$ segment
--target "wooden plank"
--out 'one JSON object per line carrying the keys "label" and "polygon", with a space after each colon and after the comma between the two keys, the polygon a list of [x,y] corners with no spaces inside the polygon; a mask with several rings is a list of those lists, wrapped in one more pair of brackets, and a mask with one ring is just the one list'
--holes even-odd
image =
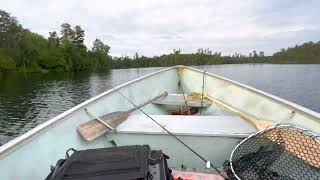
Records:
{"label": "wooden plank", "polygon": [[[153,102],[153,104],[171,105],[182,106],[186,106],[185,100],[183,96],[183,94],[167,94],[169,95]],[[204,99],[204,100],[201,106],[201,99],[197,100],[193,100],[187,97],[187,95],[185,95],[187,101],[187,105],[191,107],[208,107],[210,106],[212,102],[207,100],[208,99]]]}
{"label": "wooden plank", "polygon": [[[111,129],[107,127],[103,124],[98,121],[94,120],[93,122],[92,120],[87,122],[86,122],[77,127],[77,130],[81,137],[87,141],[91,141],[104,134],[111,131]],[[112,113],[102,116],[99,118],[112,127],[116,127],[124,121],[126,120],[129,115],[130,114],[126,112],[128,111],[118,111],[120,112],[116,112]]]}
{"label": "wooden plank", "polygon": [[77,127],[77,131],[81,137],[87,141],[91,141],[112,130],[115,128],[127,119],[130,113],[146,105],[151,103],[156,100],[163,97],[167,96],[169,94],[165,92],[143,103],[138,106],[128,110],[129,111],[119,111],[111,113],[105,115],[100,117],[96,117],[92,114],[86,108],[86,113],[93,119],[80,125]]}

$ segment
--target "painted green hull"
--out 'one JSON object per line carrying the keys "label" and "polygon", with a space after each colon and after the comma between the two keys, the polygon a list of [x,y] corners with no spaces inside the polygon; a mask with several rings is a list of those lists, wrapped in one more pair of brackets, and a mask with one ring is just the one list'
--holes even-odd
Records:
{"label": "painted green hull", "polygon": [[[170,156],[169,166],[174,167],[180,167],[182,164],[187,167],[200,169],[205,167],[205,164],[184,147],[168,135],[161,133],[150,133],[146,132],[132,133],[121,132],[115,133],[110,133],[99,138],[92,142],[87,142],[82,139],[76,131],[76,127],[82,123],[91,119],[84,111],[85,107],[98,117],[111,112],[126,110],[133,107],[117,93],[113,90],[109,90],[63,113],[10,142],[0,147],[0,169],[1,179],[44,179],[50,171],[50,165],[54,165],[57,160],[65,157],[65,151],[69,148],[82,149],[108,147],[113,146],[112,139],[117,145],[140,144],[148,144],[154,149],[161,149]],[[206,72],[205,77],[205,93],[215,97],[220,100],[255,117],[276,122],[281,121],[288,124],[294,124],[313,131],[320,135],[320,115],[317,113],[261,91],[223,78]],[[178,86],[179,78],[177,71],[178,68],[182,68],[181,75],[182,85],[185,92],[202,92],[203,72],[189,67],[178,66],[163,70],[129,82],[117,87],[122,93],[131,99],[134,103],[139,104],[149,99],[166,91],[169,93],[181,93]],[[189,134],[177,134],[181,139],[216,165],[221,166],[224,161],[229,159],[232,149],[245,137],[234,134],[208,134],[204,135],[198,134]],[[202,113],[209,116],[236,116],[233,114],[213,104]],[[160,105],[150,104],[143,108],[148,114],[155,115],[166,115],[168,111]]]}

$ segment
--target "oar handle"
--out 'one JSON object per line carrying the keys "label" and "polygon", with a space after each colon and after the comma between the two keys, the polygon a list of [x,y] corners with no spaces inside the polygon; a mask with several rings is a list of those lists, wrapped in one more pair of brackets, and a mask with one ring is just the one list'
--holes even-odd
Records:
{"label": "oar handle", "polygon": [[127,112],[130,113],[138,109],[142,108],[142,107],[151,103],[161,98],[163,98],[167,96],[168,94],[169,93],[165,91],[165,92],[147,101],[142,104],[138,105],[138,106],[128,110]]}
{"label": "oar handle", "polygon": [[259,130],[265,129],[266,128],[272,125],[273,125],[273,123],[269,121],[263,120],[259,120],[237,109],[215,98],[211,96],[207,95],[206,97],[214,102],[219,105],[223,107],[236,114],[253,125]]}

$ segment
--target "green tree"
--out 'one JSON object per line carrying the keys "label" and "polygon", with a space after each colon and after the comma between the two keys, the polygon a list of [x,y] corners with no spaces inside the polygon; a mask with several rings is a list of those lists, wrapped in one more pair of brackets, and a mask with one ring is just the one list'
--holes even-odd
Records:
{"label": "green tree", "polygon": [[84,41],[85,33],[79,25],[76,25],[74,29],[74,36],[72,41],[75,46],[79,48],[86,48],[85,44],[84,46]]}
{"label": "green tree", "polygon": [[82,57],[74,45],[73,42],[75,38],[75,33],[70,24],[68,23],[64,23],[61,25],[60,36],[60,42],[64,53],[64,57],[66,61],[68,69],[79,70],[81,70],[80,61],[83,62]]}
{"label": "green tree", "polygon": [[18,65],[21,64],[20,57],[20,52],[19,43],[21,39],[22,35],[23,29],[21,25],[17,20],[16,17],[11,16],[10,14],[2,10],[0,10],[0,48],[6,48],[10,56],[14,58]]}
{"label": "green tree", "polygon": [[109,54],[110,46],[107,45],[103,43],[100,39],[96,39],[93,43],[92,52],[96,53],[100,53],[106,56]]}
{"label": "green tree", "polygon": [[69,44],[75,39],[74,36],[75,38],[75,33],[73,29],[72,29],[70,24],[68,23],[63,23],[61,26],[61,31],[60,29],[61,37],[60,39],[63,46],[64,44],[65,46]]}
{"label": "green tree", "polygon": [[175,55],[180,54],[181,50],[179,49],[175,50],[177,49],[173,49],[174,54],[177,54]]}
{"label": "green tree", "polygon": [[0,49],[0,70],[11,70],[16,68],[16,64],[14,60],[10,57],[8,53],[3,50]]}
{"label": "green tree", "polygon": [[111,57],[109,55],[110,46],[107,45],[103,43],[100,39],[96,39],[93,43],[93,46],[91,51],[93,58],[93,60],[97,63],[98,67],[98,69],[107,69],[111,67]]}
{"label": "green tree", "polygon": [[256,50],[253,51],[253,56],[254,58],[258,57]]}
{"label": "green tree", "polygon": [[54,70],[57,68],[61,69],[65,69],[66,63],[63,54],[62,49],[58,46],[53,46],[48,47],[48,42],[50,45],[50,41],[46,39],[42,36],[35,33],[30,32],[29,30],[25,30],[23,36],[22,40],[20,44],[23,53],[22,54],[24,58],[24,67],[28,69],[28,71],[37,71],[40,67],[44,69],[49,69]]}
{"label": "green tree", "polygon": [[54,32],[49,32],[48,42],[49,44],[48,43],[49,48],[52,47],[59,47],[60,45],[60,40],[56,32],[57,31],[52,31]]}
{"label": "green tree", "polygon": [[259,54],[260,57],[264,57],[264,52],[262,51],[260,51]]}
{"label": "green tree", "polygon": [[134,56],[134,59],[139,59],[139,56],[137,52],[136,52]]}

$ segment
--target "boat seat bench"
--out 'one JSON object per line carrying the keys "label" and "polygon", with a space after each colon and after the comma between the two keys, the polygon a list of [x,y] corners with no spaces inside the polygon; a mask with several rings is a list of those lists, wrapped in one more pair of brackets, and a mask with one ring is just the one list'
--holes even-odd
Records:
{"label": "boat seat bench", "polygon": [[[237,116],[201,116],[179,115],[150,115],[154,119],[167,129],[174,134],[179,135],[206,136],[223,136],[242,137],[246,137],[251,134],[257,131],[253,125],[248,122]],[[117,127],[117,133],[126,133],[149,134],[166,134],[166,132],[160,127],[145,115],[141,115],[133,114],[128,117],[128,119]]]}
{"label": "boat seat bench", "polygon": [[188,100],[189,99],[183,96],[185,95],[181,94],[169,94],[165,97],[161,97],[163,98],[157,100],[152,103],[155,104],[163,105],[180,106],[186,106],[186,101],[187,101],[187,105],[191,107],[207,107],[211,106],[212,102],[205,99],[203,99],[205,100],[201,103],[200,99],[199,101],[192,100]]}

